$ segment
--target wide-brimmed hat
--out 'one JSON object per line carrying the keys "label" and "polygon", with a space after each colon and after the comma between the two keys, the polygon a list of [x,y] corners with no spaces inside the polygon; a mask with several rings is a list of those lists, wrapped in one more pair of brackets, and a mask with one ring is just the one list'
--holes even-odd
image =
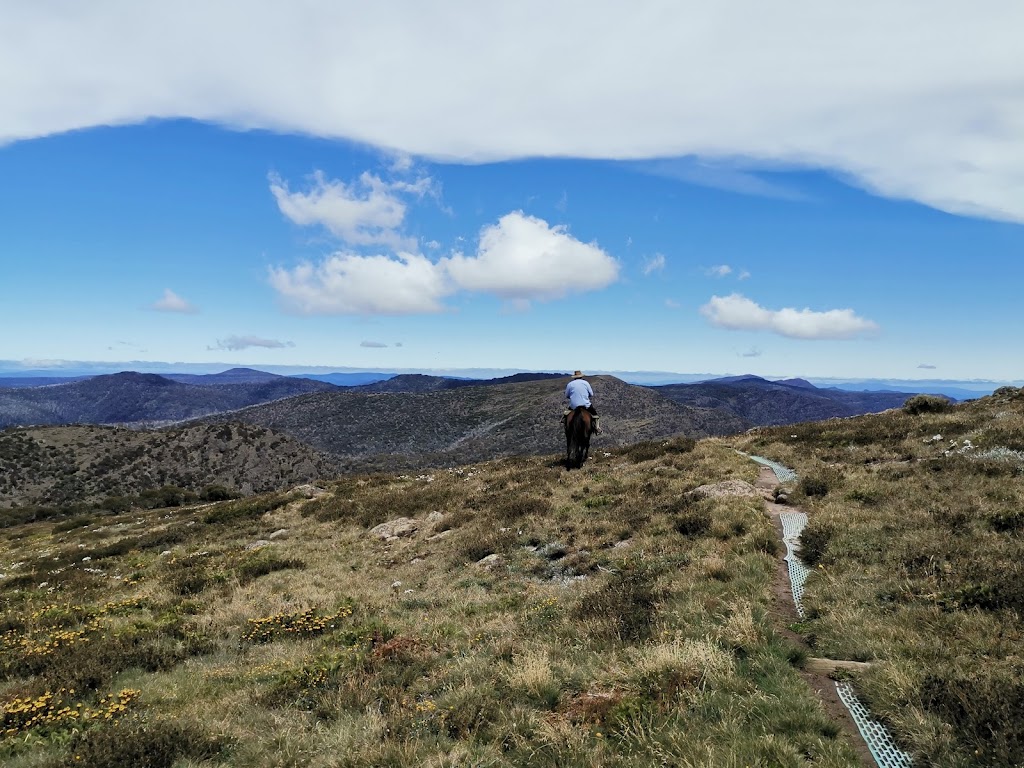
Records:
{"label": "wide-brimmed hat", "polygon": [[575,379],[584,378],[584,374],[579,370],[576,370],[571,378]]}

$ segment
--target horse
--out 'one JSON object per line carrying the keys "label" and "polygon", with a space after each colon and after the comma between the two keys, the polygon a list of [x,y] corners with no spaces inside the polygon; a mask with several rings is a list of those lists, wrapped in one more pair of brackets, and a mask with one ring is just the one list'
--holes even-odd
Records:
{"label": "horse", "polygon": [[566,463],[567,469],[580,468],[588,457],[592,423],[592,417],[586,406],[579,406],[565,419],[565,427],[567,458]]}

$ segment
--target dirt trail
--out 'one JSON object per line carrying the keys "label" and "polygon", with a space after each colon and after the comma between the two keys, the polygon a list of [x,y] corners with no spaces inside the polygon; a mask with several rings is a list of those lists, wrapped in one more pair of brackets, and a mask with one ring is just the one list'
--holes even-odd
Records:
{"label": "dirt trail", "polygon": [[[764,508],[766,513],[772,520],[782,547],[783,556],[778,559],[773,582],[773,620],[779,633],[811,655],[811,650],[803,637],[790,629],[791,625],[800,621],[793,597],[783,539],[783,528],[780,515],[785,512],[800,512],[799,508],[773,503],[772,491],[781,484],[770,467],[761,467],[759,476],[755,485],[765,496]],[[840,699],[834,682],[829,675],[837,668],[862,669],[867,665],[860,663],[815,658],[811,657],[799,672],[817,694],[826,711],[848,737],[863,765],[874,767],[876,763],[852,716]]]}

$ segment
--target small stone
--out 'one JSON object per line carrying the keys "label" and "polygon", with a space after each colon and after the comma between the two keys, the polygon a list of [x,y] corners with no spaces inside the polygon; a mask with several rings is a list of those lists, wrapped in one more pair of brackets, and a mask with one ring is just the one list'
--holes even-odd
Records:
{"label": "small stone", "polygon": [[260,539],[247,545],[245,548],[248,551],[259,549],[270,545],[269,541],[264,539]]}
{"label": "small stone", "polygon": [[268,539],[272,541],[279,539],[287,538],[288,534],[288,529],[283,528],[275,531],[268,535]]}
{"label": "small stone", "polygon": [[775,498],[775,503],[782,505],[788,504],[789,500],[788,494],[783,493],[779,493]]}
{"label": "small stone", "polygon": [[614,549],[623,549],[631,547],[633,545],[633,541],[630,537],[630,539],[626,539],[616,542],[613,546]]}
{"label": "small stone", "polygon": [[416,564],[420,563],[424,561],[424,558],[418,557],[414,557],[410,562],[410,564]]}
{"label": "small stone", "polygon": [[416,520],[405,517],[401,517],[378,525],[368,531],[371,535],[386,541],[393,540],[402,537],[410,536],[418,530],[419,524]]}
{"label": "small stone", "polygon": [[490,571],[504,566],[506,562],[504,557],[499,554],[495,553],[486,556],[477,562],[476,565],[486,570]]}

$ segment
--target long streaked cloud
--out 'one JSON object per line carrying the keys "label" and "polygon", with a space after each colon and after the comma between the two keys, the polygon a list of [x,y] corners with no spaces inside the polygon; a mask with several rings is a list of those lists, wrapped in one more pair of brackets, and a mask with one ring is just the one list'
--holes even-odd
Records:
{"label": "long streaked cloud", "polygon": [[[152,118],[193,118],[241,129],[259,128],[356,141],[388,149],[400,168],[408,155],[462,163],[543,156],[640,160],[688,158],[697,181],[757,194],[789,194],[757,174],[764,169],[823,168],[881,195],[916,200],[947,211],[1024,222],[1024,153],[1019,152],[1024,96],[1019,30],[1024,29],[1024,5],[1017,0],[992,0],[969,10],[954,0],[770,3],[753,0],[626,5],[609,0],[555,4],[534,0],[499,6],[440,0],[426,7],[420,2],[259,4],[232,0],[216,3],[133,3],[122,0],[94,0],[88,3],[7,3],[0,41],[0,71],[19,75],[0,79],[0,143],[100,125],[124,125]],[[529,39],[537,55],[521,57],[521,41]]]}
{"label": "long streaked cloud", "polygon": [[215,345],[208,346],[207,349],[211,350],[228,351],[238,351],[250,348],[259,348],[272,349],[289,348],[295,346],[294,342],[269,339],[253,336],[229,336],[223,339],[217,339]]}
{"label": "long streaked cloud", "polygon": [[169,289],[165,289],[163,296],[152,304],[150,308],[157,311],[184,314],[195,314],[200,311],[196,306]]}
{"label": "long streaked cloud", "polygon": [[789,308],[770,310],[739,294],[735,293],[725,297],[713,296],[699,311],[714,326],[730,330],[766,331],[790,338],[810,340],[843,339],[874,335],[880,329],[873,321],[860,317],[852,309],[836,309],[824,311],[815,311],[808,308],[801,309]]}
{"label": "long streaked cloud", "polygon": [[564,226],[552,226],[540,219],[515,210],[481,229],[477,251],[469,255],[459,252],[434,261],[419,253],[405,252],[365,255],[349,251],[336,252],[317,263],[306,262],[292,268],[276,267],[269,271],[269,282],[290,310],[306,314],[367,314],[402,315],[444,312],[446,298],[458,292],[493,294],[522,309],[535,300],[543,301],[605,287],[618,279],[619,263],[595,243],[585,243],[573,237]]}
{"label": "long streaked cloud", "polygon": [[387,348],[389,345],[386,343],[375,341],[363,340],[359,346],[363,348]]}

